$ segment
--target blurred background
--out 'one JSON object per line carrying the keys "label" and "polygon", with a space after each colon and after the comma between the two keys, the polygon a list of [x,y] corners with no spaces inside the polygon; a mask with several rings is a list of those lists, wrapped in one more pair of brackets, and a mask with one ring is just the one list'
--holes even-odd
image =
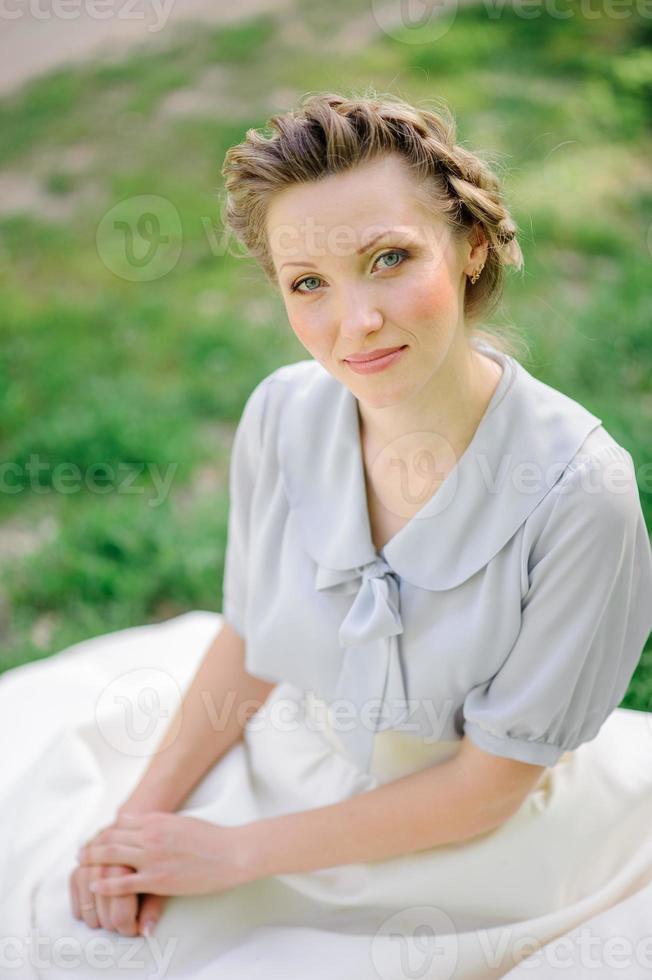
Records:
{"label": "blurred background", "polygon": [[[585,404],[634,458],[646,523],[652,529],[652,318],[650,280],[652,249],[652,12],[642,3],[548,0],[510,5],[502,0],[431,5],[365,0],[247,0],[237,6],[188,0],[58,0],[7,0],[0,14],[0,671],[44,657],[87,637],[197,609],[221,610],[229,452],[236,424],[251,388],[276,366],[308,356],[289,328],[282,304],[252,262],[228,255],[219,216],[220,170],[226,148],[310,91],[362,91],[368,84],[411,100],[445,99],[458,120],[458,140],[490,156],[505,183],[507,201],[521,229],[526,274],[509,276],[502,308],[489,322],[513,326],[528,340],[527,370]],[[649,642],[622,706],[652,710],[652,646]]]}

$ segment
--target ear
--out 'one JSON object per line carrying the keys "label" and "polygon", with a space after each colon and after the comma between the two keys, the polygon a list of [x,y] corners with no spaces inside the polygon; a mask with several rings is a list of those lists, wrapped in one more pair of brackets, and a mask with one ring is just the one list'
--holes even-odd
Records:
{"label": "ear", "polygon": [[467,237],[466,250],[467,248],[467,260],[464,270],[465,274],[471,274],[473,270],[485,264],[487,259],[488,251],[488,242],[482,225],[476,222],[472,227]]}

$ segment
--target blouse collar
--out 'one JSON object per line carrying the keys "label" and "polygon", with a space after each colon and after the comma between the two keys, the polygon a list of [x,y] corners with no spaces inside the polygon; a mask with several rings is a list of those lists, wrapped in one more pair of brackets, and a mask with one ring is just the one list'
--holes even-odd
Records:
{"label": "blouse collar", "polygon": [[469,445],[431,498],[378,552],[373,544],[368,514],[357,400],[351,391],[326,371],[319,362],[307,360],[286,393],[281,411],[278,441],[280,470],[291,509],[300,526],[304,546],[318,566],[318,577],[350,571],[381,559],[406,581],[422,589],[443,590],[457,586],[481,568],[505,545],[554,484],[589,434],[603,421],[566,395],[535,378],[516,359],[478,339],[475,345],[503,367],[501,378]]}

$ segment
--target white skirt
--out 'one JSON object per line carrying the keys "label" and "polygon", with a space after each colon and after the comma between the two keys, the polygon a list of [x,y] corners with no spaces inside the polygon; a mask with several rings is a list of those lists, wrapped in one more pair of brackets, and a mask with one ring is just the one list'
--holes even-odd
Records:
{"label": "white skirt", "polygon": [[[78,846],[114,819],[116,809],[137,784],[223,618],[217,613],[194,611],[163,622],[104,634],[0,675],[0,975],[28,980],[159,978],[173,980],[351,980],[465,980],[545,978],[649,978],[652,973],[652,713],[615,709],[597,736],[549,767],[517,813],[499,828],[470,840],[391,859],[269,877],[213,895],[171,897],[151,938],[121,936],[116,932],[91,928],[73,916],[68,888]],[[424,743],[397,731],[377,735],[371,774],[359,770],[340,745],[322,701],[282,682],[244,728],[244,736],[208,772],[179,811],[226,826],[333,803],[455,754],[460,742]]]}

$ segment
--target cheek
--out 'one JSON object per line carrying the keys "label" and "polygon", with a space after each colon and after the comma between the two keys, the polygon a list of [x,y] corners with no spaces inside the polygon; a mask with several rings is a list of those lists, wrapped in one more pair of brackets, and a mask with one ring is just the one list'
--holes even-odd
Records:
{"label": "cheek", "polygon": [[319,319],[317,318],[294,313],[289,319],[290,326],[300,342],[305,348],[313,354],[327,348],[328,344],[328,332],[325,324],[320,327]]}
{"label": "cheek", "polygon": [[309,320],[299,315],[292,315],[289,319],[290,324],[294,332],[300,341],[303,343],[309,342],[312,334],[314,334],[314,330],[311,329]]}
{"label": "cheek", "polygon": [[412,279],[406,290],[401,292],[402,317],[408,322],[416,324],[448,321],[457,308],[457,296],[450,279],[446,274],[417,275]]}

